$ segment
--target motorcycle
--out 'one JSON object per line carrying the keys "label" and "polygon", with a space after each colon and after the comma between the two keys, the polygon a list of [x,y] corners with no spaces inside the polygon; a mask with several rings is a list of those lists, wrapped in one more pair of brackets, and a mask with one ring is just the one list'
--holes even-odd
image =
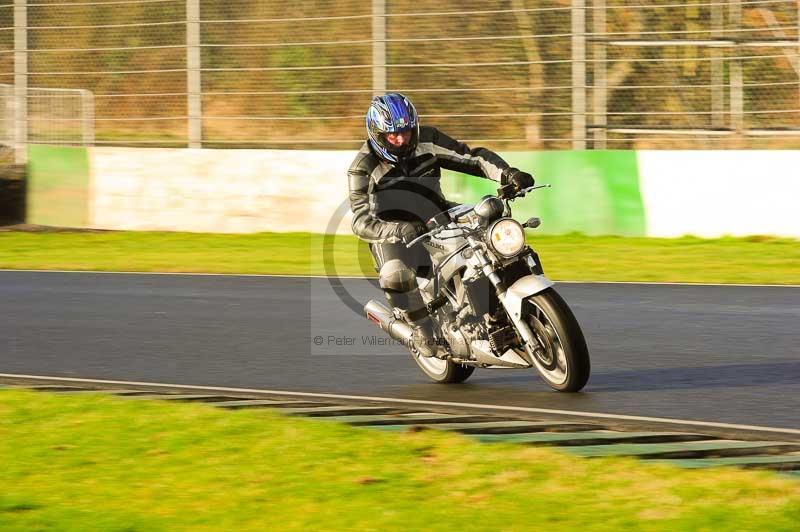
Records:
{"label": "motorcycle", "polygon": [[536,229],[541,223],[538,218],[532,218],[522,224],[511,217],[511,203],[546,185],[517,190],[512,183],[499,187],[497,196],[485,195],[477,205],[459,205],[437,215],[427,223],[428,232],[407,243],[408,248],[422,243],[431,256],[434,269],[430,277],[417,277],[423,300],[433,321],[438,350],[435,357],[422,356],[412,341],[414,330],[399,309],[391,309],[376,300],[367,301],[364,310],[367,318],[409,349],[414,360],[427,376],[437,383],[459,383],[464,381],[478,368],[535,368],[546,384],[557,391],[576,392],[584,387],[590,375],[590,358],[584,335],[572,311],[553,287],[555,283],[545,276],[537,253],[526,244],[524,228]]}

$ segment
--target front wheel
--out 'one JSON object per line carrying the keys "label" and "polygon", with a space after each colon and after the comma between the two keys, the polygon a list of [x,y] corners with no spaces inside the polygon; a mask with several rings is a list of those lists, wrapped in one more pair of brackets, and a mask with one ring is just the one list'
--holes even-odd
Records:
{"label": "front wheel", "polygon": [[464,382],[473,372],[475,368],[471,366],[465,366],[454,362],[433,357],[423,357],[412,350],[412,356],[417,364],[428,377],[437,383],[446,384],[452,384]]}
{"label": "front wheel", "polygon": [[552,287],[528,299],[524,318],[538,342],[531,354],[542,379],[555,390],[567,392],[576,392],[582,389],[588,381],[590,370],[590,361],[587,347],[583,333],[574,315],[568,305]]}

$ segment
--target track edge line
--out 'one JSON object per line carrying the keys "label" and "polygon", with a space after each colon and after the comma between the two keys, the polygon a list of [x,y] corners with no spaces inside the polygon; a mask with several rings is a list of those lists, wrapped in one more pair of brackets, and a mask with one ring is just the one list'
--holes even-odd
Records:
{"label": "track edge line", "polygon": [[179,388],[220,392],[250,393],[334,399],[353,400],[447,407],[458,407],[499,411],[550,414],[587,418],[632,421],[725,429],[800,435],[800,429],[748,425],[706,421],[688,420],[619,414],[587,412],[504,405],[493,405],[414,399],[338,394],[315,392],[301,392],[282,390],[274,390],[165,383],[96,379],[50,376],[0,373],[0,378],[25,379],[30,380],[68,382],[87,384],[99,384],[145,386],[161,388]]}

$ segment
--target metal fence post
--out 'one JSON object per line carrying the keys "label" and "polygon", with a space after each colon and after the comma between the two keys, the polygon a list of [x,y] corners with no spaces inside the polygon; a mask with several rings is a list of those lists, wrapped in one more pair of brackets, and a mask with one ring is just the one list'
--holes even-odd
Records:
{"label": "metal fence post", "polygon": [[743,70],[741,60],[733,60],[730,65],[731,103],[731,129],[740,135],[745,128],[744,117],[743,75]]}
{"label": "metal fence post", "polygon": [[387,79],[386,64],[386,0],[372,0],[372,51],[373,55],[372,60],[372,85],[373,95],[378,95],[386,92]]}
{"label": "metal fence post", "polygon": [[[729,65],[730,73],[731,127],[737,134],[741,134],[745,128],[744,115],[744,93],[743,67],[741,59],[732,59]],[[732,0],[730,10],[730,21],[735,30],[741,28],[742,16],[742,0]]]}
{"label": "metal fence post", "polygon": [[572,133],[573,138],[572,147],[576,150],[586,150],[586,83],[586,0],[572,0],[572,8],[571,12],[572,24],[571,28],[572,34]]}
{"label": "metal fence post", "polygon": [[80,90],[82,125],[82,141],[84,146],[93,146],[95,142],[94,123],[95,113],[94,98],[92,90]]}
{"label": "metal fence post", "polygon": [[187,97],[188,119],[188,148],[202,148],[202,95],[201,72],[200,23],[200,0],[186,0],[187,24],[186,30],[187,66]]}
{"label": "metal fence post", "polygon": [[[711,98],[711,128],[720,128],[724,127],[725,118],[724,117],[725,108],[724,73],[724,57],[725,53],[723,49],[712,47],[709,52],[712,59],[710,64]],[[711,9],[712,39],[720,39],[724,37],[725,24],[724,21],[724,4],[720,3],[713,3]]]}
{"label": "metal fence post", "polygon": [[593,107],[592,105],[594,132],[594,149],[607,149],[607,101],[608,97],[607,48],[608,44],[604,41],[607,28],[606,0],[593,0],[593,31],[595,41],[593,47],[593,81],[592,85]]}
{"label": "metal fence post", "polygon": [[28,64],[27,13],[27,0],[14,0],[14,135],[15,163],[24,165],[27,161],[28,121],[27,105]]}
{"label": "metal fence post", "polygon": [[15,106],[14,85],[0,84],[0,91],[3,100],[2,113],[2,134],[0,137],[0,142],[5,145],[13,147],[15,142]]}

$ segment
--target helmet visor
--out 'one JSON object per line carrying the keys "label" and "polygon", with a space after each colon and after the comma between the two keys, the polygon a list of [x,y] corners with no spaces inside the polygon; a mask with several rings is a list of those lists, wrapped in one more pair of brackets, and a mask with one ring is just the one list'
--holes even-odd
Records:
{"label": "helmet visor", "polygon": [[412,138],[412,132],[410,128],[401,131],[385,133],[385,140],[387,145],[394,149],[402,149],[405,147],[410,145]]}
{"label": "helmet visor", "polygon": [[380,142],[388,152],[397,155],[406,155],[415,150],[417,145],[418,127],[410,127],[397,131],[382,133],[380,136]]}

